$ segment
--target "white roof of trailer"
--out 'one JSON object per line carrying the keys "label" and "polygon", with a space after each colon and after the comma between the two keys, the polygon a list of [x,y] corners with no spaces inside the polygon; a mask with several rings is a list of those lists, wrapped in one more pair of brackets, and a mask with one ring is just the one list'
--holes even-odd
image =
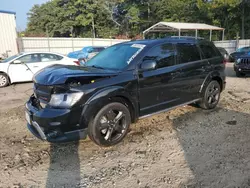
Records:
{"label": "white roof of trailer", "polygon": [[143,33],[152,32],[166,32],[177,31],[182,30],[180,31],[197,30],[216,30],[221,31],[225,29],[223,28],[206,24],[202,23],[190,23],[172,22],[160,22],[152,26],[143,32]]}

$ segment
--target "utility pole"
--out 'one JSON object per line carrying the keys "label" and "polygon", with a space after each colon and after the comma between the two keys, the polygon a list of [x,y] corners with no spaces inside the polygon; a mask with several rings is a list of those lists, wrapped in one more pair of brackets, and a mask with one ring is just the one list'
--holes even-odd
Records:
{"label": "utility pole", "polygon": [[240,38],[245,39],[245,0],[242,0],[241,5],[242,3],[242,37]]}
{"label": "utility pole", "polygon": [[94,18],[94,14],[92,14],[92,26],[93,38],[96,38],[95,29],[95,23]]}

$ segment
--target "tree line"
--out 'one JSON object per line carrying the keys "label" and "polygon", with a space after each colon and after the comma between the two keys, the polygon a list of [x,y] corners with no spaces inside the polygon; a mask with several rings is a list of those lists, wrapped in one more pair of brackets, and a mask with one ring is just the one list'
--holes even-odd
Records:
{"label": "tree line", "polygon": [[37,36],[60,37],[89,37],[112,38],[140,38],[144,30],[156,23],[161,21],[201,23],[209,24],[225,28],[225,39],[235,39],[237,32],[241,38],[250,38],[250,0],[108,0],[52,0],[41,5],[36,5],[28,12],[28,23],[26,31],[24,33],[25,36]]}

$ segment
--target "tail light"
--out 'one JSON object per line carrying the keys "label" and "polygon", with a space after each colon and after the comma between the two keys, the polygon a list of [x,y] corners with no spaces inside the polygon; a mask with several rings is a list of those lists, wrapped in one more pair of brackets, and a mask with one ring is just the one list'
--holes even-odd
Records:
{"label": "tail light", "polygon": [[80,61],[74,61],[74,63],[76,63],[79,67],[80,65]]}
{"label": "tail light", "polygon": [[223,59],[223,64],[227,64],[227,60],[225,59]]}

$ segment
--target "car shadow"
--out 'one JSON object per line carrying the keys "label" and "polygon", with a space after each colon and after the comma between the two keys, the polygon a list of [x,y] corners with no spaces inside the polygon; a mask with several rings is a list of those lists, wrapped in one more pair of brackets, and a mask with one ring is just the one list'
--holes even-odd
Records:
{"label": "car shadow", "polygon": [[[250,126],[249,124],[250,114],[240,112],[219,107],[215,109],[207,111],[203,110],[188,111],[182,115],[172,120],[172,126],[176,133],[185,158],[186,163],[192,174],[192,178],[182,182],[179,187],[187,187],[191,188],[202,187],[250,187],[250,179],[249,175],[250,169],[250,136]],[[85,182],[81,182],[81,167],[79,153],[79,143],[59,144],[51,144],[50,153],[50,166],[48,171],[46,188],[56,187],[83,187]],[[84,154],[90,148],[98,148],[91,144],[84,143]],[[171,168],[176,168],[176,166],[172,166]],[[152,131],[150,128],[148,131]]]}
{"label": "car shadow", "polygon": [[[222,108],[218,108],[210,111],[199,110],[195,112],[189,112],[173,121],[173,127],[176,131],[181,147],[183,148],[185,159],[194,177],[185,182],[181,183],[180,187],[188,187],[192,188],[201,187],[250,187],[250,178],[249,174],[250,170],[250,157],[249,159],[250,151],[250,128],[248,123],[250,118],[250,114],[229,110]],[[215,122],[215,124],[211,124],[211,122]]]}
{"label": "car shadow", "polygon": [[46,188],[61,187],[79,187],[81,182],[80,167],[80,161],[78,152],[79,142],[74,142],[76,143],[58,144],[51,144],[50,147],[50,165],[48,170],[46,184]]}

